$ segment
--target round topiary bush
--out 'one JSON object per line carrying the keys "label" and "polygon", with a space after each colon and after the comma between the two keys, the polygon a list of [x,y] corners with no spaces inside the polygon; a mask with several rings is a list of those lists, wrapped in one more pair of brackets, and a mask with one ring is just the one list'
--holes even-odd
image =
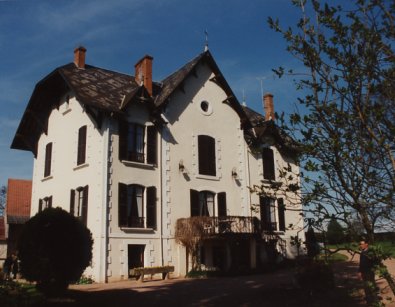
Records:
{"label": "round topiary bush", "polygon": [[77,218],[60,208],[48,208],[37,214],[28,221],[25,225],[18,241],[18,245],[20,264],[20,269],[23,277],[29,281],[33,281],[37,282],[37,287],[46,294],[56,294],[66,289],[69,284],[78,280],[87,266],[90,264],[92,256],[92,248],[93,242],[91,233],[86,226],[81,223]]}

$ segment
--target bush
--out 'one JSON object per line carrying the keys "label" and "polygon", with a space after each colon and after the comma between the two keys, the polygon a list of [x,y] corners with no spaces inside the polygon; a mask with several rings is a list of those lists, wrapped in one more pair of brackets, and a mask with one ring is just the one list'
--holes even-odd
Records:
{"label": "bush", "polygon": [[19,248],[20,269],[23,277],[30,281],[37,281],[37,287],[47,295],[56,294],[66,289],[69,284],[78,281],[86,267],[89,265],[92,257],[92,249],[93,241],[90,231],[76,218],[60,208],[49,208],[37,214],[26,223],[19,239]]}

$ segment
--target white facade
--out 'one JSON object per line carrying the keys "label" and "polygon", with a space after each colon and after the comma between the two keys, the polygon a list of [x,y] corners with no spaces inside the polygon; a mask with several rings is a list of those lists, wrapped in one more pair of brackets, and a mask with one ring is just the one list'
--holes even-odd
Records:
{"label": "white facade", "polygon": [[[99,124],[72,90],[62,96],[58,107],[53,107],[49,114],[47,132],[40,135],[34,165],[31,215],[36,214],[43,205],[43,200],[52,196],[52,206],[70,210],[71,191],[88,186],[87,223],[94,240],[92,266],[84,273],[99,282],[127,279],[134,261],[141,260],[143,266],[175,265],[175,275],[185,275],[189,266],[185,248],[174,240],[177,219],[191,217],[191,191],[208,194],[207,199],[214,205],[208,209],[209,216],[219,216],[219,193],[226,195],[226,215],[260,219],[260,213],[252,211],[252,206],[260,203],[259,196],[250,192],[249,187],[263,183],[263,166],[262,155],[253,153],[247,143],[239,115],[231,105],[224,102],[229,95],[217,82],[212,82],[217,73],[210,64],[198,63],[193,73],[183,78],[182,89],[174,89],[165,107],[161,109],[161,118],[167,122],[157,127],[156,150],[156,164],[147,163],[146,156],[141,162],[120,160],[120,124],[117,117],[108,111]],[[124,110],[125,120],[144,128],[144,153],[147,154],[148,138],[147,127],[154,125],[150,108],[142,102],[132,100]],[[289,241],[303,228],[303,223],[297,211],[285,211],[285,223],[295,225],[291,230],[279,231],[278,225],[273,229],[276,237],[284,240],[283,257],[295,257],[296,251]],[[228,239],[207,241],[204,250],[207,266],[214,266],[217,259],[225,259],[227,269],[232,263],[233,256]],[[201,135],[214,139],[215,155],[215,175],[199,175],[199,139]],[[260,259],[267,256],[258,253],[267,240],[252,235],[239,240],[250,250],[246,254],[250,268],[256,268]],[[135,223],[120,223],[122,213],[132,209],[120,209],[121,197],[136,198],[137,213],[142,218]],[[277,178],[282,167],[289,166],[297,170],[292,158],[281,154],[275,145],[269,146],[273,151]],[[82,126],[86,126],[86,152],[85,163],[77,166],[78,132]],[[52,143],[50,176],[44,176],[47,143]],[[149,207],[149,188],[155,191],[155,207]],[[152,218],[152,210],[155,210],[155,226],[151,228]],[[127,187],[127,194],[120,194],[121,185]],[[287,195],[282,195],[285,205],[290,206]],[[224,253],[222,258],[213,259],[216,253]],[[279,212],[276,208],[276,222],[280,219]]]}

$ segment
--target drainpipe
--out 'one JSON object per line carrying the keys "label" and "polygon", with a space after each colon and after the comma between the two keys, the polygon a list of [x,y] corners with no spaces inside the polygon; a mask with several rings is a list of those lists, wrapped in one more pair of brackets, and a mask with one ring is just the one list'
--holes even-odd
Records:
{"label": "drainpipe", "polygon": [[103,167],[102,172],[103,172],[102,189],[102,218],[101,241],[102,246],[101,248],[99,276],[106,284],[108,282],[107,277],[107,271],[108,267],[107,260],[108,233],[108,191],[109,175],[108,171],[109,163],[109,152],[110,142],[109,135],[110,125],[110,121],[103,121],[104,130],[104,134],[103,142],[104,140],[103,151],[103,155],[102,159],[103,163]]}
{"label": "drainpipe", "polygon": [[163,147],[162,149],[163,143],[163,128],[161,129],[160,138],[160,144],[159,148],[160,152],[159,151],[160,181],[160,241],[161,259],[161,263],[162,267],[164,264],[164,260],[163,241],[163,192],[164,188],[163,177],[163,173],[164,169],[163,164],[164,159],[163,158]]}

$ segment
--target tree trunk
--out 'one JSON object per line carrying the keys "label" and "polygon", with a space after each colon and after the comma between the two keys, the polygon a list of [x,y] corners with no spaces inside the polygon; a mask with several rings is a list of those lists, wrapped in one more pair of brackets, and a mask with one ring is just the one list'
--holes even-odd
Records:
{"label": "tree trunk", "polygon": [[374,230],[372,224],[366,211],[365,208],[359,208],[358,212],[361,218],[361,221],[366,231],[366,240],[369,244],[373,244],[374,242]]}

